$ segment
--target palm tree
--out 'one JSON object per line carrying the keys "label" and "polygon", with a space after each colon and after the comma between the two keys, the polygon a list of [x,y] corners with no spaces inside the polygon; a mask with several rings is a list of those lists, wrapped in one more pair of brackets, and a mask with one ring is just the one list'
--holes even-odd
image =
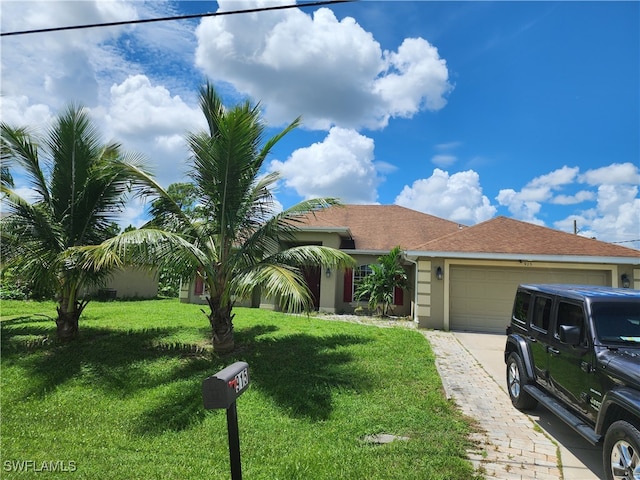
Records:
{"label": "palm tree", "polygon": [[190,215],[175,201],[176,197],[153,183],[161,201],[154,201],[154,219],[143,228],[123,234],[106,242],[94,254],[94,262],[107,262],[109,252],[126,252],[127,257],[145,263],[155,261],[160,269],[169,266],[184,278],[199,276],[206,287],[214,351],[223,354],[235,349],[233,330],[233,309],[236,299],[251,297],[254,288],[260,288],[262,294],[275,299],[283,310],[292,311],[311,310],[313,303],[312,296],[304,280],[304,267],[315,265],[343,268],[353,265],[353,258],[338,250],[321,246],[294,246],[297,220],[306,214],[339,203],[333,199],[308,200],[277,214],[271,189],[280,177],[277,173],[262,175],[261,171],[264,161],[276,143],[300,123],[298,118],[279,133],[263,142],[265,126],[261,120],[259,105],[251,106],[249,101],[226,110],[211,83],[200,89],[200,105],[208,125],[208,130],[187,134],[187,141],[191,151],[190,177],[196,192],[197,213]]}
{"label": "palm tree", "polygon": [[373,312],[381,305],[381,316],[387,316],[389,310],[389,306],[393,303],[395,288],[406,289],[408,280],[406,272],[399,261],[401,250],[399,246],[396,246],[386,255],[378,257],[378,264],[370,264],[371,274],[365,277],[356,289],[355,295],[358,300],[368,299],[369,310]]}
{"label": "palm tree", "polygon": [[[1,123],[2,181],[0,186],[7,215],[2,220],[1,243],[3,268],[11,268],[13,273],[33,285],[38,290],[53,289],[57,297],[57,335],[60,340],[70,340],[78,336],[78,321],[89,300],[82,296],[86,288],[101,285],[116,265],[101,269],[85,269],[81,260],[81,252],[77,247],[100,244],[113,234],[112,222],[124,203],[125,194],[140,186],[129,167],[136,164],[136,171],[142,171],[139,157],[124,154],[117,143],[103,143],[96,128],[83,108],[76,105],[70,105],[57,117],[46,138],[40,139],[24,128],[13,128],[5,123]],[[8,166],[19,165],[30,183],[35,200],[29,201],[13,191]]]}

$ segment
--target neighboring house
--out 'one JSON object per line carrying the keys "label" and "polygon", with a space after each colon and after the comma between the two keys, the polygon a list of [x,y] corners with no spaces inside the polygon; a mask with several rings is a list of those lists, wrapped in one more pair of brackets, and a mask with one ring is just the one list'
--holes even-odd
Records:
{"label": "neighboring house", "polygon": [[157,271],[151,272],[145,269],[141,269],[133,267],[126,267],[120,270],[116,270],[110,278],[108,279],[104,288],[97,289],[92,293],[96,298],[105,300],[118,299],[152,299],[157,297],[158,293],[158,278]]}
{"label": "neighboring house", "polygon": [[[310,216],[300,226],[296,242],[300,244],[319,244],[340,249],[351,254],[358,266],[346,272],[308,270],[306,277],[318,310],[333,313],[350,313],[367,303],[354,301],[353,294],[359,279],[368,272],[368,266],[397,245],[403,250],[402,260],[408,275],[411,288],[404,292],[395,292],[392,315],[411,316],[422,328],[471,330],[503,333],[509,322],[514,292],[519,283],[559,283],[592,284],[640,288],[640,251],[503,217],[498,217],[470,227],[395,205],[345,205],[324,210]],[[193,283],[181,293],[182,301],[204,302],[204,291],[197,292]],[[273,303],[261,298],[260,307],[273,308]],[[256,307],[259,301],[255,297],[251,304]]]}

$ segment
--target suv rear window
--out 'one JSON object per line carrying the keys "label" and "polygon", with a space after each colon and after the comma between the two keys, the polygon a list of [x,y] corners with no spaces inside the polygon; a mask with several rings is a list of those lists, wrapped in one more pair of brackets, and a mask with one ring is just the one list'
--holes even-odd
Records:
{"label": "suv rear window", "polygon": [[547,333],[549,327],[551,314],[552,299],[544,297],[536,297],[535,301],[532,321],[532,325],[537,328]]}
{"label": "suv rear window", "polygon": [[512,317],[514,321],[523,325],[527,323],[528,314],[531,302],[531,293],[523,291],[518,291],[516,295]]}

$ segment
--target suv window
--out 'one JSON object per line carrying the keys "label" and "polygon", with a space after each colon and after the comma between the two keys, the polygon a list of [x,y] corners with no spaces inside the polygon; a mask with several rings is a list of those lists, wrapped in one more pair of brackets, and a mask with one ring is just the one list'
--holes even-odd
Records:
{"label": "suv window", "polygon": [[531,302],[531,293],[522,291],[517,292],[512,316],[515,321],[523,325],[526,324],[529,310]]}
{"label": "suv window", "polygon": [[609,302],[597,302],[592,304],[592,313],[597,333],[601,340],[607,342],[611,342],[640,343],[640,310],[637,303],[627,302],[621,302],[617,303]]}
{"label": "suv window", "polygon": [[580,344],[584,346],[586,342],[584,313],[581,305],[560,301],[558,305],[558,309],[555,335],[559,338],[560,328],[561,325],[576,326],[580,328]]}
{"label": "suv window", "polygon": [[532,321],[532,325],[537,328],[547,333],[549,327],[551,314],[552,299],[545,297],[536,297],[535,301]]}

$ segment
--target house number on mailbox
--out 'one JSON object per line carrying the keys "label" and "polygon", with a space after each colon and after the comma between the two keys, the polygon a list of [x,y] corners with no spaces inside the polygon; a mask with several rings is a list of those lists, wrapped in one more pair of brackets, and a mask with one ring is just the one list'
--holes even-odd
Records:
{"label": "house number on mailbox", "polygon": [[235,375],[234,379],[228,382],[229,387],[234,388],[236,393],[240,392],[244,388],[246,387],[249,382],[248,371],[245,367],[242,371]]}

